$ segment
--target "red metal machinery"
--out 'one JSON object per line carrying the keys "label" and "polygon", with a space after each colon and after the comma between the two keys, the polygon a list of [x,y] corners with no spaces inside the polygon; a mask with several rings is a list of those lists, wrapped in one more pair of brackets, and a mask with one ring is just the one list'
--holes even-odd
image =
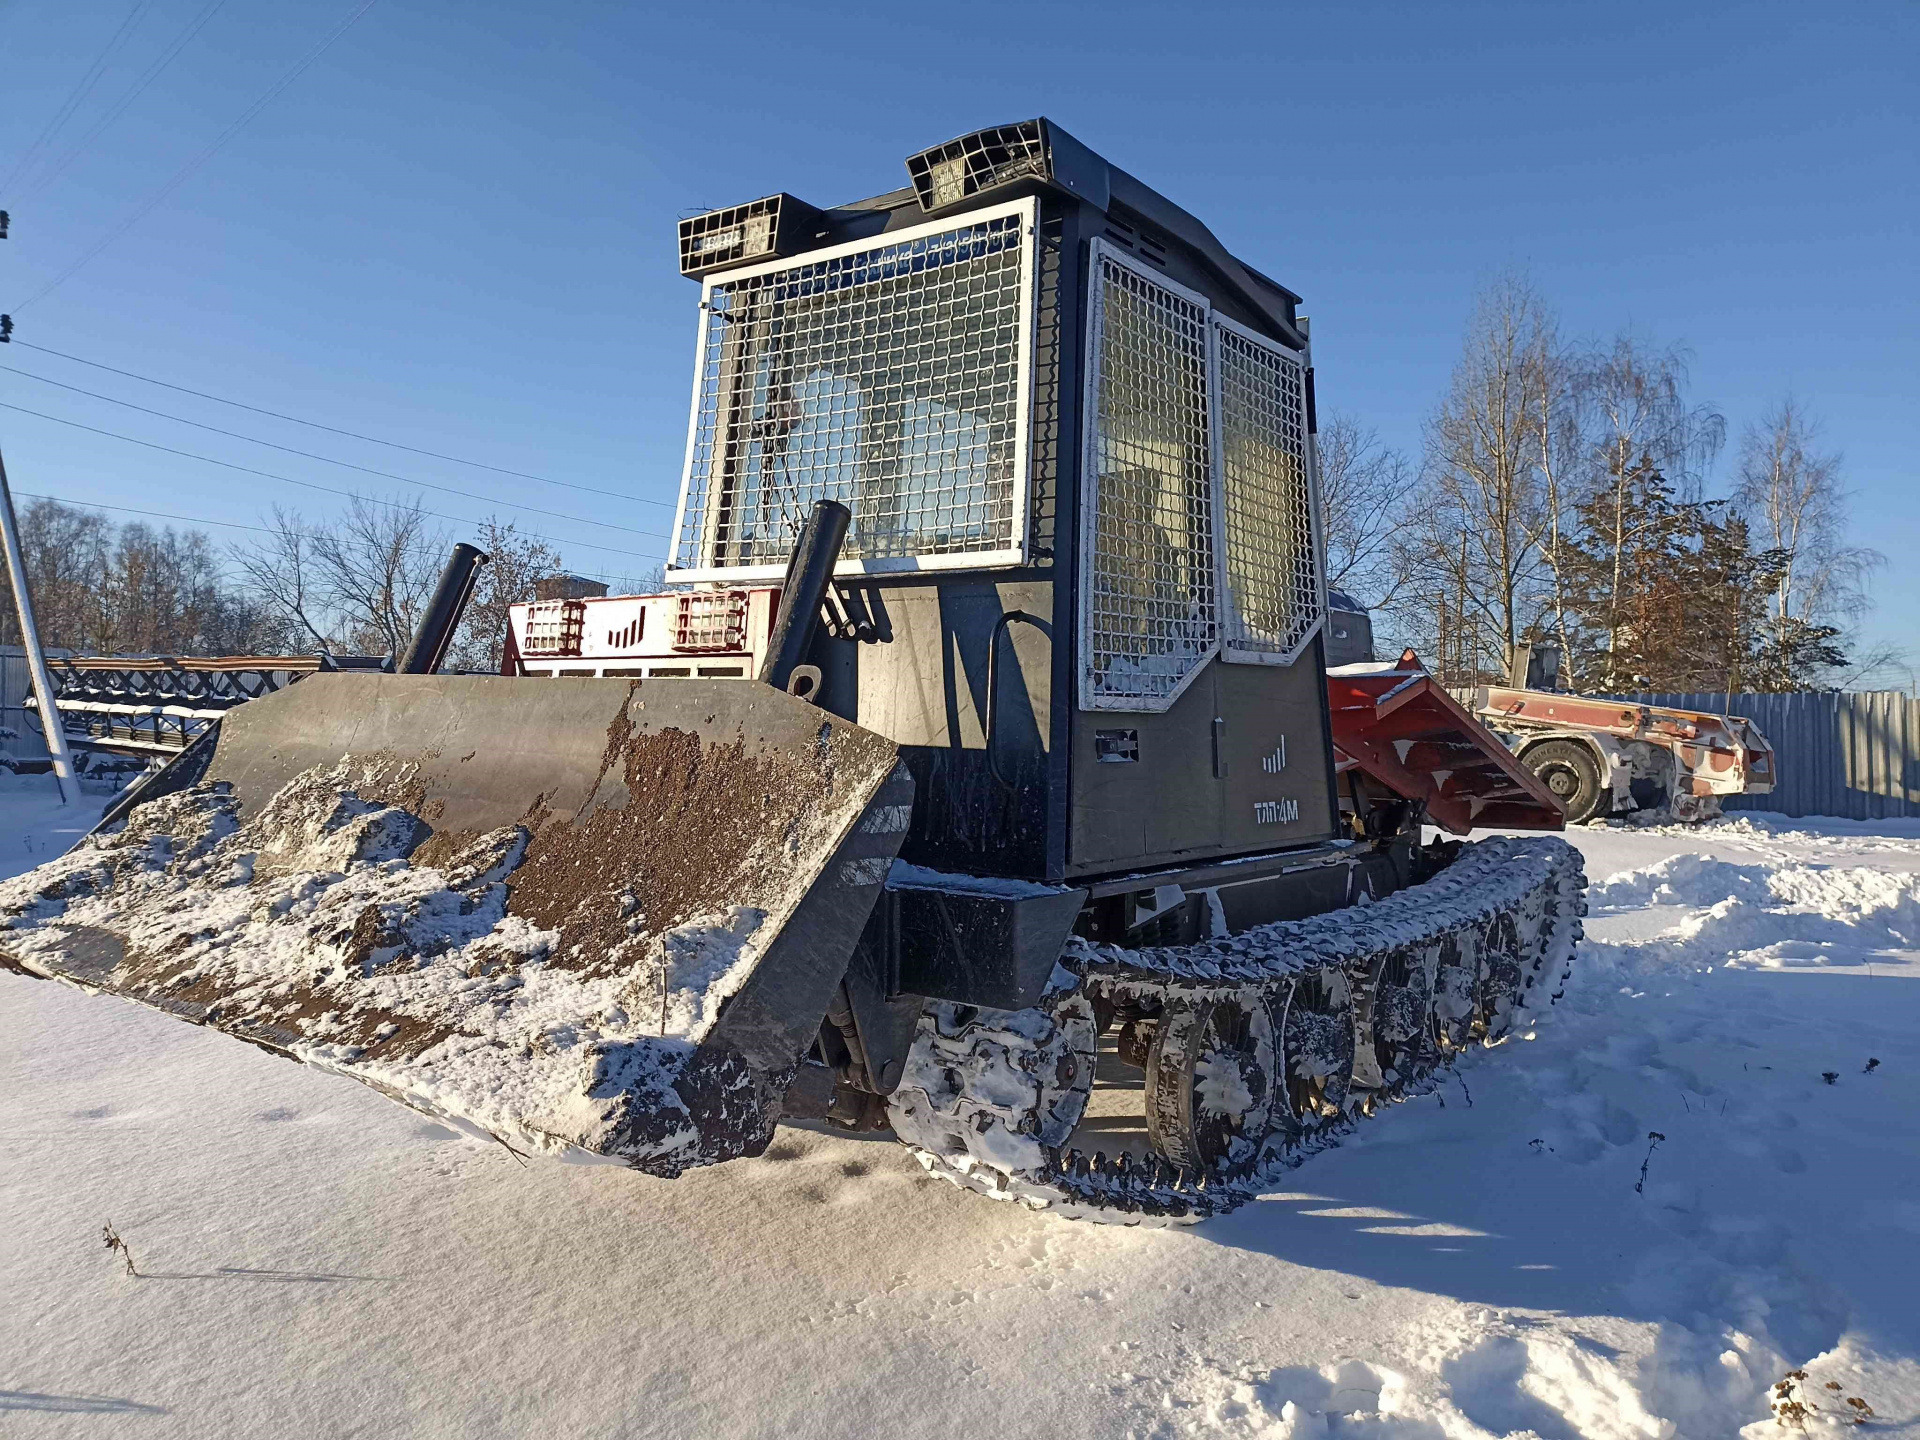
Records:
{"label": "red metal machinery", "polygon": [[[1566,816],[1550,790],[1488,729],[1428,674],[1410,649],[1395,664],[1357,663],[1328,670],[1327,681],[1337,777],[1359,774],[1401,800],[1422,803],[1432,822],[1459,835],[1478,828],[1561,830]],[[1369,786],[1354,786],[1350,778],[1344,787],[1343,804],[1352,806],[1356,821],[1364,828]]]}
{"label": "red metal machinery", "polygon": [[1666,806],[1675,820],[1695,821],[1719,814],[1722,796],[1770,793],[1777,773],[1774,750],[1755,724],[1743,717],[1517,687],[1480,687],[1472,693],[1472,709],[1485,723],[1505,734],[1524,765],[1563,794],[1571,817],[1576,821],[1614,812]]}

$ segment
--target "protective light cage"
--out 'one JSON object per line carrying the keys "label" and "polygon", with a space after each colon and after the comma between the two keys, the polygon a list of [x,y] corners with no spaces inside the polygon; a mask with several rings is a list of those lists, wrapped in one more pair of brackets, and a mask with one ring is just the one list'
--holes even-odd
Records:
{"label": "protective light cage", "polygon": [[723,652],[745,648],[749,599],[745,591],[696,591],[678,595],[673,650],[687,652]]}
{"label": "protective light cage", "polygon": [[529,606],[522,644],[524,654],[531,656],[576,656],[580,653],[584,632],[585,601],[578,598],[536,602]]}
{"label": "protective light cage", "polygon": [[1038,120],[983,130],[909,157],[906,164],[922,209],[930,211],[959,202],[980,190],[1026,176],[1047,177],[1049,170],[1046,140]]}
{"label": "protective light cage", "polygon": [[1080,704],[1089,710],[1166,711],[1216,652],[1231,661],[1284,664],[1298,657],[1325,613],[1301,362],[1285,350],[1212,312],[1206,298],[1144,268],[1100,239],[1093,244],[1083,470]]}
{"label": "protective light cage", "polygon": [[1034,278],[1034,202],[1030,199],[713,277],[704,284],[688,450],[675,529],[673,580],[778,578],[814,501],[836,499],[853,511],[840,569],[857,573],[1020,564],[1025,558]]}

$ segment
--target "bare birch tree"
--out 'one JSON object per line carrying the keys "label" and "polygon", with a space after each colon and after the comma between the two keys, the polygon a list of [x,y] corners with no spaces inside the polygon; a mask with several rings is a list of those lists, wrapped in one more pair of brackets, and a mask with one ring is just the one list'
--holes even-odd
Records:
{"label": "bare birch tree", "polygon": [[284,619],[289,629],[326,653],[403,654],[444,560],[446,541],[419,503],[385,502],[355,496],[342,516],[319,522],[276,506],[263,526],[267,537],[233,547],[232,555],[246,589],[267,609]]}
{"label": "bare birch tree", "polygon": [[1426,428],[1423,487],[1415,519],[1400,547],[1402,570],[1413,578],[1407,596],[1396,608],[1403,631],[1428,634],[1442,675],[1456,683],[1503,671],[1513,644],[1538,625],[1547,609],[1543,546],[1552,526],[1539,464],[1541,415],[1551,407],[1542,392],[1547,380],[1540,358],[1552,348],[1553,317],[1525,277],[1510,273],[1496,280],[1478,296],[1447,395]]}
{"label": "bare birch tree", "polygon": [[1533,389],[1536,417],[1537,463],[1546,523],[1543,551],[1550,591],[1551,632],[1563,655],[1562,681],[1577,691],[1583,680],[1576,637],[1578,624],[1570,592],[1570,571],[1575,561],[1571,521],[1583,493],[1583,474],[1589,446],[1582,419],[1586,371],[1573,347],[1563,341],[1550,315],[1534,335],[1532,361],[1538,377]]}
{"label": "bare birch tree", "polygon": [[346,641],[366,653],[403,654],[445,559],[448,543],[419,503],[378,502],[355,495],[344,515],[312,532],[310,542],[315,571],[330,607],[340,618]]}
{"label": "bare birch tree", "polygon": [[1784,552],[1790,558],[1774,590],[1775,614],[1820,619],[1856,613],[1862,601],[1860,585],[1883,558],[1872,550],[1844,544],[1846,492],[1841,479],[1842,455],[1818,449],[1818,428],[1791,396],[1743,434],[1736,483],[1736,500],[1759,531],[1760,542]]}
{"label": "bare birch tree", "polygon": [[249,541],[233,547],[231,554],[246,586],[260,604],[279,617],[300,640],[310,641],[322,654],[331,654],[338,648],[319,575],[312,533],[300,513],[275,506],[263,527],[268,533],[264,540]]}
{"label": "bare birch tree", "polygon": [[1394,543],[1407,522],[1410,502],[1418,487],[1418,473],[1403,454],[1381,443],[1376,431],[1337,411],[1328,415],[1317,437],[1326,574],[1328,587],[1347,593],[1369,610],[1389,605],[1403,588],[1402,577],[1394,562]]}
{"label": "bare birch tree", "polygon": [[1734,497],[1760,544],[1778,551],[1783,556],[1771,597],[1770,688],[1800,688],[1846,663],[1845,648],[1838,643],[1843,627],[1867,610],[1866,580],[1885,559],[1878,552],[1846,543],[1846,500],[1840,453],[1820,448],[1818,426],[1795,399],[1788,397],[1742,435]]}

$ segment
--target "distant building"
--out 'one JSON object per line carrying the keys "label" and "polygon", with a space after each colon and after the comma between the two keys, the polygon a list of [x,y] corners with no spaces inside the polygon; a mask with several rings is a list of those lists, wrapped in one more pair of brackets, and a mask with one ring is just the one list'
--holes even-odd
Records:
{"label": "distant building", "polygon": [[609,585],[582,576],[570,574],[561,574],[537,579],[534,583],[535,599],[541,601],[606,597]]}
{"label": "distant building", "polygon": [[[49,762],[49,752],[36,715],[32,715],[25,703],[31,689],[30,671],[23,646],[0,644],[0,758],[0,769],[12,768],[3,760],[26,761],[35,769]],[[70,651],[50,647],[46,653],[50,659],[65,657]]]}

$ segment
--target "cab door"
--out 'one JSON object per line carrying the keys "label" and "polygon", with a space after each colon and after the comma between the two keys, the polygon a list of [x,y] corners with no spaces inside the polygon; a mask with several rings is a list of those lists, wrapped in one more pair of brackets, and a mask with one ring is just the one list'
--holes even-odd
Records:
{"label": "cab door", "polygon": [[1219,852],[1225,790],[1214,759],[1215,720],[1219,713],[1214,676],[1221,666],[1211,661],[1163,713],[1078,710],[1075,717],[1070,788],[1069,871],[1074,873],[1169,864]]}
{"label": "cab door", "polygon": [[1323,673],[1318,639],[1291,665],[1215,663],[1215,685],[1220,844],[1227,853],[1244,853],[1309,844],[1332,837],[1338,821],[1331,787]]}

